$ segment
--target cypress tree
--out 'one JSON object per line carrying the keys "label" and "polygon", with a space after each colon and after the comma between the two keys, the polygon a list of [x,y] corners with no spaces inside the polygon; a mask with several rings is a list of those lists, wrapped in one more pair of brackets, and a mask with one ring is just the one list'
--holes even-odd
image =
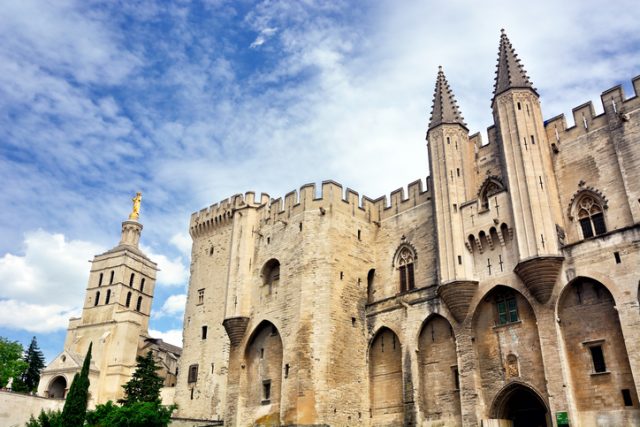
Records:
{"label": "cypress tree", "polygon": [[37,343],[36,337],[34,336],[23,359],[26,363],[28,365],[26,370],[20,376],[15,379],[13,386],[13,391],[24,392],[36,392],[40,378],[40,372],[45,366],[45,361],[44,356]]}
{"label": "cypress tree", "polygon": [[65,427],[82,427],[84,423],[87,408],[88,398],[88,391],[90,383],[89,378],[89,369],[91,358],[92,342],[87,352],[80,374],[76,373],[67,396],[62,414],[62,422]]}
{"label": "cypress tree", "polygon": [[151,351],[149,351],[145,357],[137,356],[137,367],[130,381],[126,383],[123,387],[125,391],[125,398],[118,401],[125,406],[138,402],[149,402],[161,404],[160,393],[164,381],[156,372],[159,368],[156,364]]}

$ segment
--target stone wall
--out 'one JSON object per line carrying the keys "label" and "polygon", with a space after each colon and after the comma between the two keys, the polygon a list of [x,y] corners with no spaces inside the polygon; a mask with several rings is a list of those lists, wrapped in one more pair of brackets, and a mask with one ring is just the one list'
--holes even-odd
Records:
{"label": "stone wall", "polygon": [[5,391],[0,391],[0,427],[23,427],[32,415],[36,418],[42,409],[46,411],[50,410],[61,410],[64,405],[64,399],[50,399],[24,394]]}

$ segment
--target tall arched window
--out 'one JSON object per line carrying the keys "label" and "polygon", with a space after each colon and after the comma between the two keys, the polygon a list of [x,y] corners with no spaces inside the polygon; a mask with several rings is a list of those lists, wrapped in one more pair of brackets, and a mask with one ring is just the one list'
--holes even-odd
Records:
{"label": "tall arched window", "polygon": [[141,311],[142,297],[141,296],[139,297],[138,298],[136,307],[136,311]]}
{"label": "tall arched window", "polygon": [[578,200],[576,205],[577,211],[577,217],[581,227],[584,238],[587,238],[606,233],[606,227],[603,212],[603,208],[599,202],[595,198],[590,195],[585,195]]}
{"label": "tall arched window", "polygon": [[142,278],[141,281],[140,288],[140,292],[144,292],[145,278]]}
{"label": "tall arched window", "polygon": [[111,291],[112,290],[108,289],[106,295],[105,304],[109,304],[111,295]]}
{"label": "tall arched window", "polygon": [[111,271],[110,275],[110,279],[109,284],[113,284],[114,276],[114,271]]}
{"label": "tall arched window", "polygon": [[98,292],[100,291],[96,292],[96,298],[95,296],[94,306],[98,306],[100,297],[100,292]]}
{"label": "tall arched window", "polygon": [[135,276],[134,272],[133,274],[132,272],[130,276],[129,286],[132,287],[133,285],[134,280]]}
{"label": "tall arched window", "polygon": [[103,273],[100,273],[99,278],[98,286],[101,286],[103,281]]}
{"label": "tall arched window", "polygon": [[400,292],[404,292],[410,290],[415,289],[414,269],[415,253],[410,247],[405,246],[400,249],[397,256],[396,263],[399,272],[400,282]]}
{"label": "tall arched window", "polygon": [[130,307],[131,300],[132,294],[132,292],[128,292],[127,294],[126,301],[126,307]]}

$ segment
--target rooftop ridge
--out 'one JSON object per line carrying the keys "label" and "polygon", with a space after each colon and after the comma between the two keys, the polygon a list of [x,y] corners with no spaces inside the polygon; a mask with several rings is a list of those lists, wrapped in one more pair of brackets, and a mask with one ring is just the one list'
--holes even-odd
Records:
{"label": "rooftop ridge", "polygon": [[502,93],[512,88],[527,88],[536,92],[521,62],[503,28],[500,38],[497,64],[492,103],[494,102],[496,97]]}
{"label": "rooftop ridge", "polygon": [[431,129],[442,124],[459,124],[466,128],[466,124],[457,104],[455,97],[451,89],[441,66],[439,66],[435,87],[430,121],[428,129]]}

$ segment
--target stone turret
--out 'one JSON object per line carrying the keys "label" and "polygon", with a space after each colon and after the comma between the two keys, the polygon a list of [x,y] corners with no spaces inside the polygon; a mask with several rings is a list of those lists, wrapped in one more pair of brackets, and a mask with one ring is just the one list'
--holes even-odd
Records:
{"label": "stone turret", "polygon": [[563,260],[559,252],[556,227],[562,220],[550,149],[547,139],[538,96],[503,29],[501,35],[492,106],[499,137],[501,154],[504,161],[503,177],[507,185],[514,218],[519,262],[515,270],[528,288],[540,302],[548,301]]}
{"label": "stone turret", "polygon": [[477,282],[467,279],[472,277],[473,261],[464,244],[464,233],[460,207],[466,200],[465,172],[471,170],[473,159],[467,129],[448,82],[440,66],[435,87],[433,107],[427,137],[429,149],[429,156],[434,184],[434,207],[437,227],[439,231],[437,237],[439,260],[439,292],[458,321],[462,321],[466,316],[468,306],[477,286]]}

